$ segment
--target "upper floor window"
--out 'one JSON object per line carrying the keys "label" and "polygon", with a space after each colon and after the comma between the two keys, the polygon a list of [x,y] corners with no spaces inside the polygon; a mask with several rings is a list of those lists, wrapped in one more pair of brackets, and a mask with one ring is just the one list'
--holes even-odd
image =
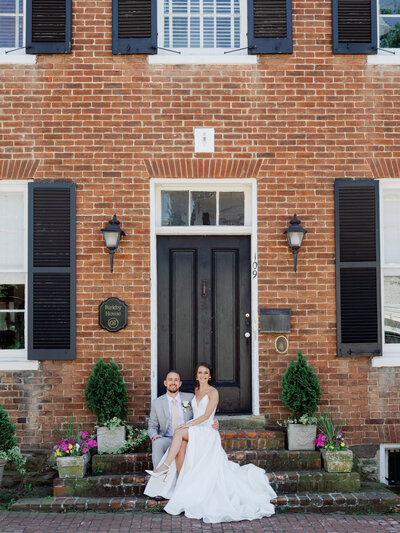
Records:
{"label": "upper floor window", "polygon": [[246,11],[247,6],[245,1],[241,0],[160,0],[158,6],[159,10],[158,23],[158,44],[160,48],[160,53],[167,51],[162,49],[171,49],[175,51],[190,53],[221,53],[225,51],[239,49],[247,46],[246,30],[247,26]]}
{"label": "upper floor window", "polygon": [[25,22],[24,18],[25,8],[25,0],[0,0],[0,47],[3,51],[20,48],[17,52],[24,53],[25,39]]}
{"label": "upper floor window", "polygon": [[379,0],[379,47],[382,48],[392,50],[393,52],[400,53],[400,0]]}

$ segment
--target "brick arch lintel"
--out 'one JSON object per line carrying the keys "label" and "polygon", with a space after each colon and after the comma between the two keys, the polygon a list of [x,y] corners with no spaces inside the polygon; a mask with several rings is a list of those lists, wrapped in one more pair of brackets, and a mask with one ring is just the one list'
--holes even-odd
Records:
{"label": "brick arch lintel", "polygon": [[2,159],[0,162],[0,179],[32,179],[35,174],[40,161],[41,160],[35,159],[18,159],[14,160],[10,159]]}
{"label": "brick arch lintel", "polygon": [[262,163],[262,159],[221,159],[223,158],[195,159],[176,158],[172,159],[148,159],[144,161],[147,170],[150,178],[257,178]]}
{"label": "brick arch lintel", "polygon": [[400,158],[376,158],[367,160],[374,178],[400,178]]}

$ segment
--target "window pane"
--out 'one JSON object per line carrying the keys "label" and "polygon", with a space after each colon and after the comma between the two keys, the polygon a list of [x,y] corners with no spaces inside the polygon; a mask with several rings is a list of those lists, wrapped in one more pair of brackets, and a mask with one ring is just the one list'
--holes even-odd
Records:
{"label": "window pane", "polygon": [[380,37],[380,47],[385,48],[400,48],[400,17],[384,17],[379,17]]}
{"label": "window pane", "polygon": [[16,44],[15,39],[15,17],[5,16],[0,16],[0,47],[15,47]]}
{"label": "window pane", "polygon": [[161,191],[162,215],[162,226],[188,226],[188,203],[189,195],[188,191]]}
{"label": "window pane", "polygon": [[21,349],[25,348],[24,337],[24,312],[17,313],[13,312],[0,312],[0,350],[5,349]]}
{"label": "window pane", "polygon": [[216,225],[216,192],[191,192],[191,216],[190,225]]}
{"label": "window pane", "polygon": [[172,0],[172,12],[175,13],[186,13],[187,11],[187,0]]}
{"label": "window pane", "polygon": [[5,270],[22,270],[24,267],[24,214],[23,193],[0,193],[0,250],[3,250],[0,254],[0,269]]}
{"label": "window pane", "polygon": [[220,192],[219,197],[219,225],[244,225],[244,192]]}
{"label": "window pane", "polygon": [[384,276],[384,327],[385,343],[395,344],[400,343],[400,276]]}
{"label": "window pane", "polygon": [[217,17],[216,22],[216,44],[217,48],[231,48],[231,19],[226,17]]}
{"label": "window pane", "polygon": [[379,5],[381,14],[400,14],[400,4],[399,0],[380,0]]}
{"label": "window pane", "polygon": [[203,29],[204,33],[203,40],[203,47],[206,48],[214,48],[214,20],[213,18],[205,17],[203,23]]}
{"label": "window pane", "polygon": [[216,0],[216,12],[219,13],[230,13],[231,9],[231,0]]}
{"label": "window pane", "polygon": [[392,263],[400,263],[400,226],[398,222],[398,213],[400,202],[400,191],[395,189],[384,189],[383,221],[384,225],[384,260],[385,264]]}
{"label": "window pane", "polygon": [[13,309],[23,310],[25,306],[24,303],[24,285],[8,284],[0,285],[0,310]]}
{"label": "window pane", "polygon": [[199,48],[200,46],[200,18],[196,17],[192,17],[190,21],[190,47],[195,48]]}
{"label": "window pane", "polygon": [[16,1],[14,0],[0,0],[0,13],[15,13],[16,11]]}
{"label": "window pane", "polygon": [[188,48],[188,19],[183,17],[173,17],[172,21],[173,29],[173,47],[179,47]]}

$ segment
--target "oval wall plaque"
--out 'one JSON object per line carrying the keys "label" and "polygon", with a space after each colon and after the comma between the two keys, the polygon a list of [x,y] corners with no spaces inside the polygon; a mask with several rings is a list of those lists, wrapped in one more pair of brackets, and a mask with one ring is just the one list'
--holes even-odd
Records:
{"label": "oval wall plaque", "polygon": [[111,297],[99,304],[99,325],[104,329],[110,332],[115,332],[126,327],[128,320],[128,306],[122,299]]}
{"label": "oval wall plaque", "polygon": [[287,337],[283,336],[278,336],[275,341],[275,346],[277,353],[283,354],[287,352],[288,350],[288,341]]}

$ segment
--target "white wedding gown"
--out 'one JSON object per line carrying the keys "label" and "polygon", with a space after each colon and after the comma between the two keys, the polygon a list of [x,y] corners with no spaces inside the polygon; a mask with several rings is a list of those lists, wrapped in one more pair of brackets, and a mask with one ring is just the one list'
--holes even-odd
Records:
{"label": "white wedding gown", "polygon": [[[277,496],[270,485],[264,470],[252,464],[241,466],[229,460],[221,445],[220,433],[211,427],[215,412],[203,423],[189,427],[189,437],[184,462],[178,478],[175,463],[171,464],[168,475],[150,479],[144,493],[151,497],[162,496],[170,500],[164,509],[170,514],[177,515],[184,512],[186,517],[200,519],[208,523],[213,523],[256,519],[274,514],[274,505],[269,501]],[[206,394],[198,404],[195,396],[192,400],[193,416],[197,418],[205,413],[209,399]]]}

